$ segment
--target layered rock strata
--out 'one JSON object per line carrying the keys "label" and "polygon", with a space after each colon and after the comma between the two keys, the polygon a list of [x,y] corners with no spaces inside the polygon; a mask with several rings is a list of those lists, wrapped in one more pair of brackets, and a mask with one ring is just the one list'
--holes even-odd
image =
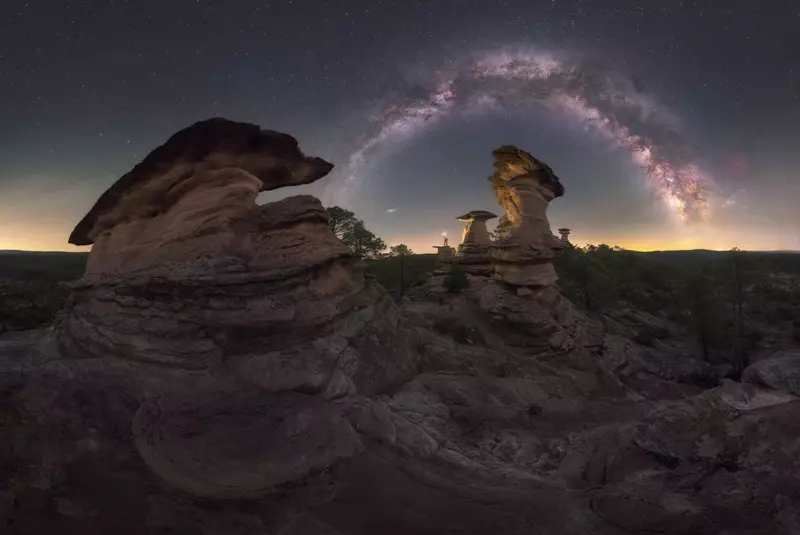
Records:
{"label": "layered rock strata", "polygon": [[[316,472],[363,449],[337,400],[380,392],[409,378],[417,366],[413,345],[404,340],[397,310],[384,290],[365,277],[357,257],[329,230],[326,212],[318,199],[303,194],[260,206],[255,203],[258,192],[315,181],[330,172],[332,165],[318,158],[305,157],[291,136],[216,118],[193,125],[173,136],[109,189],[76,228],[69,240],[75,244],[93,243],[85,276],[73,285],[70,301],[56,332],[61,353],[70,358],[103,359],[106,371],[115,368],[135,370],[125,376],[127,394],[142,402],[132,419],[136,448],[149,467],[170,484],[201,497],[240,497],[258,495]],[[210,417],[217,421],[213,428],[201,429],[198,423]],[[391,348],[376,350],[380,339]]]}
{"label": "layered rock strata", "polygon": [[492,267],[491,276],[476,288],[480,308],[489,315],[510,344],[523,347],[534,353],[557,352],[562,353],[583,348],[597,348],[603,337],[603,328],[600,323],[577,311],[571,302],[561,296],[554,284],[558,280],[552,260],[565,244],[551,232],[546,213],[549,202],[564,193],[564,188],[550,168],[524,151],[512,146],[503,146],[492,152],[496,171],[489,178],[498,201],[505,210],[498,226],[498,239],[493,243],[487,243],[488,257]]}
{"label": "layered rock strata", "polygon": [[436,260],[438,264],[442,264],[449,263],[453,258],[455,254],[455,250],[447,244],[442,246],[433,246],[437,251],[436,256],[437,254]]}
{"label": "layered rock strata", "polygon": [[556,283],[557,277],[552,262],[558,251],[564,247],[564,243],[552,234],[546,213],[549,202],[565,193],[558,178],[549,167],[524,151],[512,146],[503,146],[493,151],[495,171],[489,178],[498,202],[505,210],[503,225],[504,237],[492,245],[491,258],[494,265],[495,279],[510,285],[528,287],[546,287]]}
{"label": "layered rock strata", "polygon": [[498,216],[488,211],[474,210],[456,218],[465,223],[462,240],[458,248],[457,261],[467,273],[488,276],[492,274],[492,267],[489,256],[490,238],[485,222]]}
{"label": "layered rock strata", "polygon": [[[441,302],[404,302],[402,310],[361,272],[360,264],[331,234],[318,200],[303,195],[256,207],[253,192],[275,183],[309,179],[329,166],[301,154],[293,142],[251,126],[219,120],[194,126],[166,145],[150,171],[117,187],[73,237],[101,245],[56,327],[0,339],[0,526],[15,534],[331,535],[488,534],[619,535],[623,533],[712,534],[796,533],[800,525],[799,420],[796,392],[797,356],[783,354],[745,371],[749,383],[714,385],[708,363],[687,357],[688,348],[667,329],[651,348],[629,339],[657,321],[639,314],[606,319],[616,334],[605,337],[602,351],[589,352],[566,324],[585,331],[586,321],[552,287],[518,286],[490,280]],[[192,187],[182,190],[179,179],[162,188],[172,166],[190,162]],[[274,152],[273,141],[287,148],[265,168],[251,164]],[[228,162],[224,181],[209,173],[219,161]],[[124,203],[130,194],[145,204]],[[185,191],[170,203],[170,191]]]}

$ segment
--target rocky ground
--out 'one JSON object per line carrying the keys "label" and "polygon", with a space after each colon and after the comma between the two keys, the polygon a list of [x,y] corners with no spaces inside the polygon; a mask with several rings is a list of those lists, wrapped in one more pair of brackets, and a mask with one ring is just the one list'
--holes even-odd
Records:
{"label": "rocky ground", "polygon": [[[320,202],[304,195],[256,207],[258,190],[306,181],[330,168],[301,154],[292,138],[216,119],[179,133],[118,182],[76,229],[75,242],[95,242],[86,277],[71,286],[71,296],[53,327],[0,336],[0,525],[10,534],[78,533],[235,535],[410,534],[800,534],[800,353],[779,352],[750,365],[740,383],[722,379],[718,369],[696,356],[674,324],[642,312],[587,314],[578,310],[551,285],[513,287],[491,277],[474,277],[461,293],[437,293],[435,285],[396,304],[330,232]],[[521,280],[552,272],[513,235],[530,217],[521,204],[502,253],[503,276]],[[525,195],[532,195],[543,168],[527,154],[503,196],[514,197],[514,185],[523,182]],[[526,273],[525,261],[535,258],[538,268]]]}

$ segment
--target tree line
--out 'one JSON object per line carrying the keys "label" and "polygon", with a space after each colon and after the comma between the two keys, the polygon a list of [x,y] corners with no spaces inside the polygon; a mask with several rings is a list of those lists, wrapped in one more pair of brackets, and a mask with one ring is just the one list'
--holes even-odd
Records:
{"label": "tree line", "polygon": [[329,226],[334,234],[358,256],[367,259],[375,259],[387,256],[406,256],[414,254],[405,244],[399,244],[389,247],[387,252],[387,246],[383,240],[367,229],[363,221],[355,216],[354,212],[338,206],[331,206],[326,209],[329,220]]}
{"label": "tree line", "polygon": [[737,247],[727,252],[705,251],[685,251],[640,253],[602,244],[583,247],[569,246],[555,261],[561,293],[581,307],[591,311],[627,308],[642,310],[668,319],[684,327],[695,339],[702,357],[709,361],[726,361],[732,365],[732,375],[738,377],[749,363],[751,352],[769,329],[780,328],[791,332],[794,339],[800,339],[800,292],[791,276],[800,273],[800,255],[741,252]]}

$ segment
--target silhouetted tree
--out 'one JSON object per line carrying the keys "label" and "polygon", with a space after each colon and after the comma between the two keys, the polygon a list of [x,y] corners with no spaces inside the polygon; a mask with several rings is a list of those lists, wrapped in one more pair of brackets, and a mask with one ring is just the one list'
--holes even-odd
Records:
{"label": "silhouetted tree", "polygon": [[497,242],[507,237],[510,229],[510,224],[505,216],[501,216],[499,220],[498,224],[494,230],[490,232],[490,240],[493,242]]}
{"label": "silhouetted tree", "polygon": [[347,232],[352,231],[354,225],[359,221],[353,212],[337,206],[332,206],[327,208],[326,209],[329,220],[329,226],[334,234],[341,240]]}
{"label": "silhouetted tree", "polygon": [[366,228],[364,222],[356,217],[353,212],[342,208],[338,206],[333,206],[326,209],[329,221],[329,226],[334,234],[341,240],[357,255],[363,258],[376,258],[380,256],[382,251],[386,249],[385,243],[373,233]]}
{"label": "silhouetted tree", "polygon": [[732,350],[733,376],[737,379],[741,378],[742,373],[749,363],[748,350],[742,343],[744,328],[743,304],[744,300],[743,281],[743,267],[741,263],[740,249],[734,247],[731,251],[732,283],[731,302],[733,326],[733,345]]}
{"label": "silhouetted tree", "polygon": [[399,265],[400,283],[399,296],[401,297],[404,295],[406,287],[405,278],[405,257],[413,254],[406,244],[398,244],[391,247],[388,256],[399,258]]}
{"label": "silhouetted tree", "polygon": [[404,255],[406,256],[414,254],[412,250],[410,250],[408,246],[404,244],[396,244],[398,245],[391,246],[389,250],[389,256],[399,256]]}
{"label": "silhouetted tree", "polygon": [[373,233],[367,229],[362,221],[357,220],[350,229],[345,232],[341,240],[352,249],[355,254],[363,258],[375,258],[379,256],[382,251],[386,249],[385,243]]}
{"label": "silhouetted tree", "polygon": [[721,292],[714,269],[706,265],[688,275],[683,290],[683,300],[688,306],[689,317],[691,318],[689,325],[696,337],[701,349],[703,358],[710,362],[712,349],[720,349],[724,346],[730,335],[726,325],[729,319],[724,297]]}
{"label": "silhouetted tree", "polygon": [[456,292],[469,287],[469,281],[464,271],[456,262],[451,263],[449,271],[444,281],[444,287],[451,292]]}

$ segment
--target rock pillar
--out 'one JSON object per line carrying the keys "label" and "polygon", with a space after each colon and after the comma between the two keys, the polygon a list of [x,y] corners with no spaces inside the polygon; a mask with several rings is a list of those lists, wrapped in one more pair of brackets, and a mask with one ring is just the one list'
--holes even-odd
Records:
{"label": "rock pillar", "polygon": [[458,217],[458,220],[466,223],[463,233],[462,241],[458,248],[457,261],[467,273],[488,276],[492,274],[491,262],[489,257],[490,245],[490,237],[486,225],[486,221],[498,217],[489,211],[474,210]]}
{"label": "rock pillar", "polygon": [[503,146],[493,152],[495,171],[489,178],[498,201],[506,211],[505,218],[507,234],[491,247],[490,254],[496,280],[510,285],[535,288],[549,286],[555,283],[557,278],[552,262],[558,251],[564,247],[563,242],[552,234],[546,213],[549,202],[564,194],[564,189],[558,178],[549,167],[526,152],[512,146]]}
{"label": "rock pillar", "polygon": [[448,263],[453,257],[456,251],[451,247],[446,245],[444,246],[433,246],[437,251],[437,263]]}

